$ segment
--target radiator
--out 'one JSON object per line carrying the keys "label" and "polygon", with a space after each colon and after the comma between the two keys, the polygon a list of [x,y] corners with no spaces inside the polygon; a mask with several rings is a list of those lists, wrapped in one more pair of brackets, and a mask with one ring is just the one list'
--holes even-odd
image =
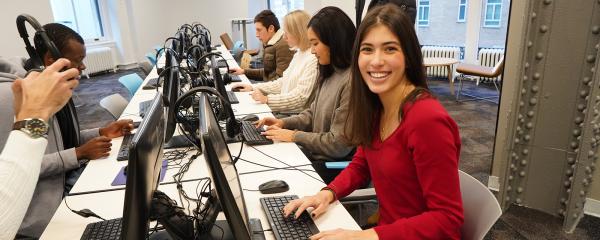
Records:
{"label": "radiator", "polygon": [[115,62],[113,58],[112,49],[109,47],[97,47],[91,48],[86,50],[86,56],[82,62],[86,65],[86,69],[81,73],[89,78],[89,75],[92,74],[105,71],[115,71],[115,66],[116,68]]}
{"label": "radiator", "polygon": [[[426,58],[438,57],[445,58],[449,58],[460,59],[460,47],[436,46],[423,46],[421,49],[423,57]],[[447,68],[442,66],[438,66],[434,67],[427,67],[427,76],[443,77],[447,77],[448,76],[447,72]]]}
{"label": "radiator", "polygon": [[[481,48],[478,55],[479,60],[479,64],[482,66],[493,67],[501,60],[504,55],[504,49],[486,48]],[[477,83],[478,85],[480,81],[500,81],[501,79],[501,75],[495,78],[477,78]]]}

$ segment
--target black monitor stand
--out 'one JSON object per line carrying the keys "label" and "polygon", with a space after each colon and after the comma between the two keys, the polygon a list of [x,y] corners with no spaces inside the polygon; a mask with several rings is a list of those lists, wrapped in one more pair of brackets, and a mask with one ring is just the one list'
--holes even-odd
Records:
{"label": "black monitor stand", "polygon": [[[209,234],[202,235],[199,239],[220,240],[235,240],[231,230],[227,221],[228,220],[216,220],[214,226]],[[251,240],[266,240],[264,233],[261,223],[260,219],[256,218],[250,218],[249,222],[251,234]]]}
{"label": "black monitor stand", "polygon": [[187,147],[191,147],[194,145],[183,135],[176,135],[178,136],[173,136],[169,141],[164,144],[164,148],[167,149],[180,148]]}

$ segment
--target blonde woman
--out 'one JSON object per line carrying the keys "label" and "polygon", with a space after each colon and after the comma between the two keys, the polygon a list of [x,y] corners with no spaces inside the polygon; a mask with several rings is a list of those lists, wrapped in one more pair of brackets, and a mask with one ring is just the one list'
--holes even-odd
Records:
{"label": "blonde woman", "polygon": [[241,91],[252,92],[252,96],[255,101],[268,104],[272,111],[277,112],[299,112],[303,110],[305,105],[314,86],[318,73],[316,57],[310,52],[310,44],[307,35],[307,26],[311,16],[306,12],[302,10],[296,10],[287,14],[284,18],[283,28],[285,32],[284,37],[288,44],[295,52],[289,66],[283,73],[282,77],[270,82],[261,83],[253,85],[249,84],[234,84],[231,88],[242,87]]}

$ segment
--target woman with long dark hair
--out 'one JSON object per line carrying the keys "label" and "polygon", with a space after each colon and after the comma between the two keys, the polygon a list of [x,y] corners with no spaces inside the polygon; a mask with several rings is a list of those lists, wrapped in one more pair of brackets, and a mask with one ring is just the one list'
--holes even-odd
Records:
{"label": "woman with long dark hair", "polygon": [[326,182],[331,181],[339,171],[334,173],[328,172],[324,167],[324,161],[349,160],[353,149],[343,135],[350,96],[349,92],[350,72],[353,39],[355,38],[356,30],[350,18],[340,9],[336,7],[325,7],[313,16],[308,24],[308,38],[311,45],[311,52],[316,56],[318,63],[318,77],[312,94],[310,107],[297,115],[281,119],[269,117],[261,119],[258,123],[259,126],[265,125],[269,126],[265,134],[267,138],[287,142],[294,142],[300,145],[310,158],[317,171]]}
{"label": "woman with long dark hair", "polygon": [[460,239],[463,220],[463,212],[458,173],[458,163],[461,143],[457,125],[441,105],[429,92],[423,70],[422,58],[418,40],[410,20],[398,6],[387,4],[370,11],[360,25],[354,49],[350,103],[348,125],[345,132],[351,142],[359,146],[351,163],[336,179],[316,195],[292,201],[283,209],[286,216],[296,209],[296,216],[309,207],[313,207],[312,216],[317,217],[326,211],[330,203],[349,194],[356,189],[371,180],[377,193],[380,217],[377,227],[362,231],[350,231],[346,230],[324,231],[310,238],[313,239]]}

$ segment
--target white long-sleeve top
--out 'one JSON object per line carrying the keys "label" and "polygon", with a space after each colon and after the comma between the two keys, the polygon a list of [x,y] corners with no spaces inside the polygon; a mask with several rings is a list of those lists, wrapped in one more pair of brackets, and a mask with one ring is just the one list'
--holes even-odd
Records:
{"label": "white long-sleeve top", "polygon": [[37,183],[42,160],[47,143],[46,138],[33,139],[26,134],[17,130],[13,130],[10,134],[4,148],[0,154],[0,186],[0,239],[12,239],[14,238],[27,210]]}
{"label": "white long-sleeve top", "polygon": [[270,82],[256,84],[253,88],[258,89],[268,97],[268,105],[272,111],[279,112],[299,112],[304,110],[307,101],[312,91],[317,78],[318,73],[317,60],[315,56],[308,49],[303,51],[299,50],[295,53],[288,67],[283,73],[282,77]]}

